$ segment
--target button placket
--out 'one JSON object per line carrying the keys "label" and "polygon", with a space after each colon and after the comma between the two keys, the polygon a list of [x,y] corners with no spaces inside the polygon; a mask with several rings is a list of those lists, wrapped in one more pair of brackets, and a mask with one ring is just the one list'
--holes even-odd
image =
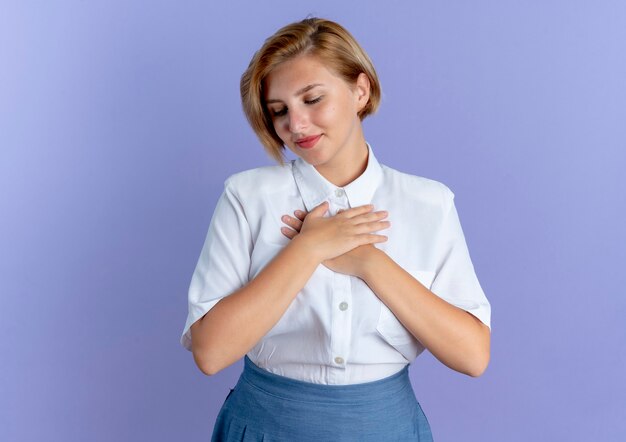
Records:
{"label": "button placket", "polygon": [[332,332],[330,354],[334,374],[333,378],[337,383],[341,383],[347,377],[346,363],[349,358],[349,354],[351,345],[352,323],[352,313],[348,303],[351,301],[351,276],[335,272],[334,276],[331,315],[331,328]]}
{"label": "button placket", "polygon": [[347,195],[343,189],[336,189],[335,194],[336,198],[333,198],[336,207],[336,211],[343,210],[347,210],[349,207],[349,203],[347,199]]}
{"label": "button placket", "polygon": [[[331,330],[329,354],[330,360],[330,367],[328,367],[328,380],[329,384],[340,384],[346,381],[348,374],[348,370],[346,370],[346,364],[350,354],[352,327],[352,314],[349,304],[351,301],[351,276],[335,272],[332,279],[332,291],[330,311],[331,319],[330,331]],[[331,203],[330,216],[336,215],[339,210],[345,210],[349,208],[349,204],[346,192],[342,188],[337,188],[328,198]]]}

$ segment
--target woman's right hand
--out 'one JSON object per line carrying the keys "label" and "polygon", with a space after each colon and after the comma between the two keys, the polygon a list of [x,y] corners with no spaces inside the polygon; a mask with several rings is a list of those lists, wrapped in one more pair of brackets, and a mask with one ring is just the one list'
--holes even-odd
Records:
{"label": "woman's right hand", "polygon": [[306,215],[298,235],[299,241],[305,244],[308,251],[313,254],[320,262],[337,257],[361,245],[379,243],[387,240],[388,236],[372,233],[389,227],[390,223],[383,220],[389,214],[385,211],[373,212],[374,206],[370,204],[344,210],[331,217],[323,217],[328,210],[328,201],[324,202],[317,206]]}

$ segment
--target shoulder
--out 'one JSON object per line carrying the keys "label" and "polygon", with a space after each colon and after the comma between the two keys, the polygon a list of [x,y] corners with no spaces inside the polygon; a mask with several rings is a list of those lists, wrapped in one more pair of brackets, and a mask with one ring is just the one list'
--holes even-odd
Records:
{"label": "shoulder", "polygon": [[238,196],[243,197],[264,193],[280,191],[283,187],[287,186],[293,181],[292,168],[292,162],[286,162],[284,166],[276,165],[265,166],[251,169],[235,173],[229,176],[224,182],[225,189],[232,192]]}
{"label": "shoulder", "polygon": [[429,178],[399,171],[391,167],[385,165],[381,165],[385,184],[389,186],[389,190],[401,195],[408,200],[427,204],[437,206],[444,208],[449,207],[454,198],[454,192],[445,184],[439,181]]}

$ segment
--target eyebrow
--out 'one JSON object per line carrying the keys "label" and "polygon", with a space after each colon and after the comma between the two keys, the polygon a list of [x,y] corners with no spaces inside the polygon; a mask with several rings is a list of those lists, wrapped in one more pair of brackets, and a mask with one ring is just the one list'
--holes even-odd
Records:
{"label": "eyebrow", "polygon": [[[297,91],[296,92],[293,96],[298,96],[303,94],[314,88],[319,86],[323,86],[323,84],[319,83],[314,83],[316,84],[311,84],[304,87]],[[278,102],[283,102],[280,100],[273,99],[271,100],[267,100],[266,103],[268,104]]]}

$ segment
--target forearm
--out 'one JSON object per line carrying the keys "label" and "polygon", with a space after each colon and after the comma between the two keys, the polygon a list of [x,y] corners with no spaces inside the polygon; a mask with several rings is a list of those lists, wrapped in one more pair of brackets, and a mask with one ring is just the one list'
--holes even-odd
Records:
{"label": "forearm", "polygon": [[319,263],[307,250],[306,244],[294,239],[252,280],[240,289],[219,301],[205,316],[192,325],[192,351],[197,365],[205,374],[213,374],[230,365],[247,353],[280,319],[300,290],[304,287]]}
{"label": "forearm", "polygon": [[379,251],[373,255],[362,277],[375,294],[385,303],[403,325],[439,360],[447,366],[457,371],[473,376],[479,376],[486,368],[489,361],[490,347],[490,329],[472,315],[440,298],[425,287],[383,252]]}

